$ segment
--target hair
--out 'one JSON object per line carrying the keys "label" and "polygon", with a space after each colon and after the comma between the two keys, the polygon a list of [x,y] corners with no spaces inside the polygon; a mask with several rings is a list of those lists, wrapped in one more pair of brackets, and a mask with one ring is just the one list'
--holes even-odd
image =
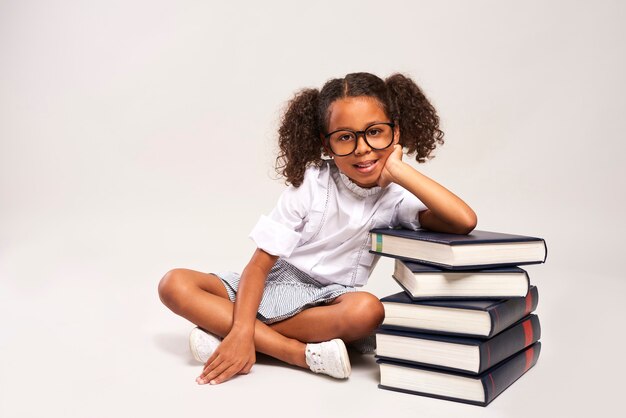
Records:
{"label": "hair", "polygon": [[444,133],[439,128],[439,119],[434,108],[414,81],[401,74],[393,74],[384,80],[372,74],[363,72],[349,74],[342,78],[331,79],[325,83],[321,90],[313,89],[302,89],[288,103],[282,116],[279,131],[279,153],[276,159],[275,167],[278,174],[286,179],[286,182],[298,188],[302,183],[307,166],[322,166],[324,150],[319,137],[327,132],[331,106],[334,101],[348,97],[373,97],[382,107],[387,116],[400,128],[400,145],[410,154],[415,154],[416,161],[421,163],[432,157],[431,152],[439,145],[443,144]]}

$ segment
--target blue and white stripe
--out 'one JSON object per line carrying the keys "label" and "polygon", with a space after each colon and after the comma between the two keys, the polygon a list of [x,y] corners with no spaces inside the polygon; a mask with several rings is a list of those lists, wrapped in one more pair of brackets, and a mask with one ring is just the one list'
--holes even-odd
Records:
{"label": "blue and white stripe", "polygon": [[[337,297],[343,294],[356,291],[354,287],[337,284],[323,285],[316,281],[308,275],[282,259],[278,259],[268,275],[258,311],[257,318],[268,325],[288,318],[295,315],[305,309],[314,306],[330,302]],[[240,274],[233,272],[225,272],[216,274],[224,283],[231,301],[235,301],[240,278]]]}

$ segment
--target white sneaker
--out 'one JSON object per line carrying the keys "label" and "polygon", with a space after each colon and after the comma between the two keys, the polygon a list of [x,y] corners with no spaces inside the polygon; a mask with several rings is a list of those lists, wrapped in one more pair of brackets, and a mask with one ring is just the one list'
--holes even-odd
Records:
{"label": "white sneaker", "polygon": [[335,339],[325,342],[313,344],[311,343],[306,345],[305,354],[306,363],[313,372],[326,374],[335,378],[341,379],[348,378],[351,372],[351,367],[346,347],[344,343],[341,339]]}
{"label": "white sneaker", "polygon": [[190,349],[193,355],[194,359],[202,363],[205,363],[222,341],[222,339],[213,334],[206,331],[196,326],[191,332],[189,338],[189,343]]}

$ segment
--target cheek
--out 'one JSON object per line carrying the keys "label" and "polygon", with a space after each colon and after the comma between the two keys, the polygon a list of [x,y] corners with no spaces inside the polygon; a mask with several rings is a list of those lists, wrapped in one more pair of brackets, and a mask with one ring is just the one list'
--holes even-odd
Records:
{"label": "cheek", "polygon": [[340,171],[345,172],[347,168],[348,169],[352,167],[352,165],[351,164],[340,157],[336,157],[334,158],[335,164]]}
{"label": "cheek", "polygon": [[393,146],[379,153],[379,157],[382,161],[386,161],[387,159],[392,153],[394,149]]}

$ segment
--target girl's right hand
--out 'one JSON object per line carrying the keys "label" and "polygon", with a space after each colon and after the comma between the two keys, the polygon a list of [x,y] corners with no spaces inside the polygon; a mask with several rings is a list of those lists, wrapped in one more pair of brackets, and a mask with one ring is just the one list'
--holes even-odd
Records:
{"label": "girl's right hand", "polygon": [[236,374],[248,374],[256,360],[256,356],[255,347],[252,335],[246,335],[235,330],[232,330],[223,340],[213,354],[209,357],[201,374],[195,381],[200,384],[219,384],[229,379]]}
{"label": "girl's right hand", "polygon": [[383,168],[377,182],[378,186],[383,187],[387,187],[390,183],[397,182],[393,172],[398,170],[396,169],[403,164],[402,159],[403,155],[402,150],[402,146],[398,144],[394,144],[392,153],[388,155],[387,159],[385,160]]}

